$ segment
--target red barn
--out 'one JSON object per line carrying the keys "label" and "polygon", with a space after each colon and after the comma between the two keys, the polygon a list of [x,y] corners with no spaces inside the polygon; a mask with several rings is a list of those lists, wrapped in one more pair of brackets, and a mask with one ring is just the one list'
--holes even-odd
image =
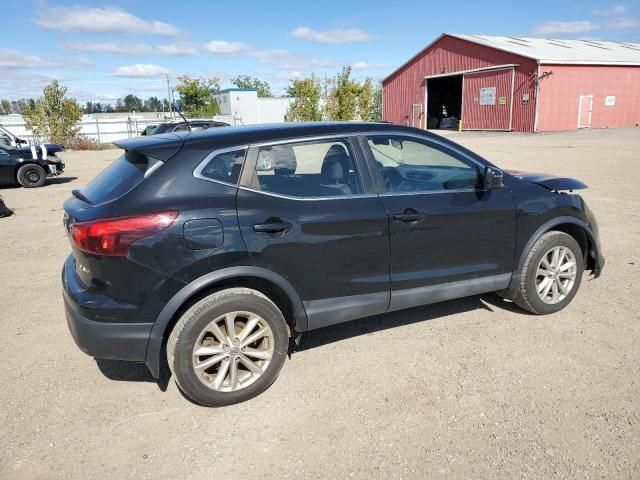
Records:
{"label": "red barn", "polygon": [[640,44],[583,40],[565,40],[475,35],[443,34],[383,80],[383,119],[392,123],[427,128],[460,128],[464,130],[545,131],[573,130],[586,127],[600,128],[637,126],[640,122]]}

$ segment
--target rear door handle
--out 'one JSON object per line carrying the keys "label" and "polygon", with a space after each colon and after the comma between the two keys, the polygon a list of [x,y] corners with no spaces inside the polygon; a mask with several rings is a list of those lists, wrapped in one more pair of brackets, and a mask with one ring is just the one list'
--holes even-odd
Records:
{"label": "rear door handle", "polygon": [[426,215],[422,213],[418,213],[418,212],[412,209],[408,209],[401,213],[397,213],[392,216],[395,221],[400,221],[408,223],[418,222],[424,219]]}
{"label": "rear door handle", "polygon": [[270,222],[261,224],[257,224],[253,225],[254,232],[267,233],[278,233],[285,232],[293,228],[293,224],[289,222],[279,221],[281,222]]}

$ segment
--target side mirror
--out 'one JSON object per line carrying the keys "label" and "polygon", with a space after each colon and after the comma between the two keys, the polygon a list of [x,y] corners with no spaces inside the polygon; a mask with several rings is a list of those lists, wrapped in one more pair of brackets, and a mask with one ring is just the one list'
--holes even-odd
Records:
{"label": "side mirror", "polygon": [[15,141],[17,145],[24,144],[26,145],[28,143],[27,140],[22,139],[22,138],[17,137],[16,136]]}
{"label": "side mirror", "polygon": [[484,187],[487,189],[495,189],[503,187],[503,172],[498,169],[493,167],[487,166],[484,172]]}

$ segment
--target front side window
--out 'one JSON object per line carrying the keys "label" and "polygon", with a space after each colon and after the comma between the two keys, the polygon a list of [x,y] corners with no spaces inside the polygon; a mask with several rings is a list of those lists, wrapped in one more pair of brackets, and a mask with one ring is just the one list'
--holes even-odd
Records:
{"label": "front side window", "polygon": [[196,175],[202,178],[220,181],[237,185],[245,158],[246,148],[238,149],[216,153],[196,172]]}
{"label": "front side window", "polygon": [[421,192],[459,190],[481,188],[479,169],[471,162],[464,161],[437,147],[417,140],[398,136],[376,136],[368,136],[368,143],[385,186],[386,192]]}
{"label": "front side window", "polygon": [[354,157],[347,140],[319,140],[305,142],[284,144],[260,147],[257,154],[255,187],[262,191],[296,197],[312,197],[347,196],[362,193],[362,187],[356,171]]}

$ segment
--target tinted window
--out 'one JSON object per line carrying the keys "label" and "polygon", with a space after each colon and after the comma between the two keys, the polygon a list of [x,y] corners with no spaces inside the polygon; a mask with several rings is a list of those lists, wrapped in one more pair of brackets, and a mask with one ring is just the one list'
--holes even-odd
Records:
{"label": "tinted window", "polygon": [[362,193],[362,186],[356,173],[354,159],[349,146],[347,142],[331,140],[293,143],[261,147],[258,152],[256,164],[256,186],[260,190],[284,195],[301,197],[345,196]]}
{"label": "tinted window", "polygon": [[469,189],[477,188],[481,185],[479,172],[475,164],[462,160],[435,146],[415,140],[402,137],[390,136],[370,136],[368,142],[383,180],[387,192],[401,192],[434,191]]}
{"label": "tinted window", "polygon": [[211,179],[225,182],[237,185],[245,158],[246,149],[240,149],[218,153],[210,159],[198,173],[199,176]]}
{"label": "tinted window", "polygon": [[147,168],[147,163],[132,163],[123,156],[117,160],[104,170],[80,191],[81,193],[93,203],[101,203],[119,198],[133,188],[144,179],[144,175]]}

